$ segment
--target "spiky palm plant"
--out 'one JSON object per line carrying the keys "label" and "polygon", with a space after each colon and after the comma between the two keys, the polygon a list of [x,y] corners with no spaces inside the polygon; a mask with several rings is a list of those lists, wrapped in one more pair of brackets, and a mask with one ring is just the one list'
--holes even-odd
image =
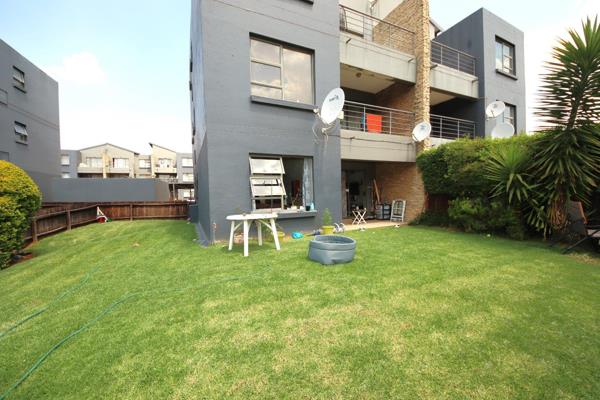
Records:
{"label": "spiky palm plant", "polygon": [[553,51],[553,60],[546,64],[547,71],[542,77],[543,83],[540,90],[540,99],[535,111],[543,123],[543,134],[538,142],[538,148],[534,156],[533,170],[539,183],[538,199],[541,207],[535,211],[540,217],[540,209],[544,210],[546,223],[544,229],[552,228],[559,231],[566,225],[566,202],[574,197],[585,202],[590,193],[598,184],[600,173],[600,29],[597,17],[593,21],[588,18],[582,25],[581,34],[571,28],[568,39],[561,39]]}
{"label": "spiky palm plant", "polygon": [[485,165],[485,175],[488,180],[495,184],[492,190],[492,196],[501,196],[506,197],[510,205],[518,205],[528,200],[531,192],[535,185],[530,184],[531,178],[528,173],[530,165],[530,154],[528,150],[525,146],[515,143],[511,143],[510,145],[498,147],[492,150]]}

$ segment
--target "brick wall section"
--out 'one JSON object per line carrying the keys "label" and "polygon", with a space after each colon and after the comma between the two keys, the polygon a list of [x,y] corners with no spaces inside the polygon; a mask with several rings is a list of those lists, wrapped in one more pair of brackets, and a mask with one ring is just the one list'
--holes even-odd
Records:
{"label": "brick wall section", "polygon": [[[412,112],[414,106],[415,90],[415,86],[399,82],[380,92],[376,96],[376,105],[405,111]],[[402,114],[402,116],[397,116],[392,122],[394,130],[400,132],[400,134],[407,136],[411,134],[415,122],[414,119],[414,115],[406,115]],[[384,126],[389,126],[387,120],[386,122],[384,116]]]}
{"label": "brick wall section", "polygon": [[[382,102],[387,102],[384,106],[414,111],[414,123],[429,121],[430,101],[430,55],[431,47],[429,35],[429,0],[405,0],[384,19],[414,32],[414,48],[415,60],[417,64],[415,85],[409,90],[402,91],[402,86],[394,86],[388,89],[389,93],[382,93]],[[402,165],[387,163],[378,163],[376,167],[376,177],[378,184],[382,191],[382,199],[386,202],[390,202],[395,199],[403,199],[407,201],[405,219],[410,222],[424,210],[426,197],[421,176],[415,163],[407,163]],[[422,151],[430,146],[429,139],[417,145],[417,152]]]}
{"label": "brick wall section", "polygon": [[405,215],[405,221],[411,221],[419,215],[424,209],[426,199],[422,179],[417,167],[415,163],[403,163],[399,166],[398,163],[376,163],[376,173],[375,173],[378,186],[381,192],[381,198],[383,202],[391,204],[392,200],[397,199],[402,199],[407,201]]}

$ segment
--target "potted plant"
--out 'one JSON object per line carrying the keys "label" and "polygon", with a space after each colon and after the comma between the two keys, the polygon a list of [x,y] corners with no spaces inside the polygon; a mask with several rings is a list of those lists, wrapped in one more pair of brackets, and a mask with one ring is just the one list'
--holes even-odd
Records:
{"label": "potted plant", "polygon": [[322,231],[324,235],[329,235],[333,234],[334,228],[332,224],[332,217],[329,209],[325,208],[323,212],[322,219]]}

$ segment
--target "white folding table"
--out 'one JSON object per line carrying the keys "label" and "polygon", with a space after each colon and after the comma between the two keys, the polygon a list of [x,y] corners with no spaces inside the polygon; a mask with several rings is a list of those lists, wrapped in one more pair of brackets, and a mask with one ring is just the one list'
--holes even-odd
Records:
{"label": "white folding table", "polygon": [[241,226],[243,226],[244,257],[248,257],[248,247],[249,231],[253,222],[257,228],[258,242],[259,246],[262,246],[262,236],[261,225],[265,226],[272,232],[276,248],[279,252],[280,248],[275,221],[277,218],[277,213],[256,213],[254,214],[240,214],[227,216],[226,219],[231,222],[231,227],[229,245],[229,251],[232,250],[235,231]]}
{"label": "white folding table", "polygon": [[357,210],[352,210],[352,213],[354,217],[354,220],[352,221],[352,225],[355,225],[366,224],[365,216],[367,211],[366,209],[355,209]]}

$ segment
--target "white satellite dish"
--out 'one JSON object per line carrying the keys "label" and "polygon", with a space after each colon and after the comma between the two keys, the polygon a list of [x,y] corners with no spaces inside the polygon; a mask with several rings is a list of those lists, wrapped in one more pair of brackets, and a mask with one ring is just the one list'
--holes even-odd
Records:
{"label": "white satellite dish", "polygon": [[498,125],[493,129],[491,134],[493,139],[500,138],[508,138],[513,136],[515,131],[515,129],[513,125],[509,123],[505,122],[501,122],[503,123],[496,124]]}
{"label": "white satellite dish", "polygon": [[415,142],[421,142],[430,136],[430,135],[432,128],[430,123],[425,121],[420,123],[415,126],[412,132],[412,137]]}
{"label": "white satellite dish", "polygon": [[500,101],[495,101],[491,103],[486,107],[486,114],[488,118],[496,118],[503,114],[505,110],[506,106],[504,102]]}
{"label": "white satellite dish", "polygon": [[337,119],[341,112],[343,108],[345,100],[345,95],[344,91],[340,88],[336,88],[331,90],[325,98],[319,111],[318,114],[322,122],[327,125],[331,124]]}

